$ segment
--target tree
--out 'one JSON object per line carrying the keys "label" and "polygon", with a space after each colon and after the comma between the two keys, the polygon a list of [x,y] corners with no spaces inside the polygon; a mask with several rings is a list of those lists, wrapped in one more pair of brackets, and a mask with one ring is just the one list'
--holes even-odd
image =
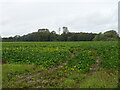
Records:
{"label": "tree", "polygon": [[117,41],[119,38],[119,36],[116,31],[112,30],[108,31],[107,31],[104,33],[103,34],[101,33],[95,36],[96,37],[92,40],[97,41]]}
{"label": "tree", "polygon": [[117,32],[113,30],[107,31],[104,33],[94,34],[96,33],[82,33],[84,32],[77,33],[69,32],[67,27],[63,27],[63,32],[60,36],[58,33],[57,35],[55,31],[50,32],[48,29],[38,29],[38,32],[33,32],[26,35],[21,36],[17,35],[13,37],[3,38],[2,37],[2,41],[9,41],[7,42],[11,41],[9,42],[16,41],[94,41],[92,40],[97,41],[115,41],[120,40],[120,38]]}
{"label": "tree", "polygon": [[57,39],[57,35],[55,31],[52,31],[50,34],[50,41],[56,41]]}
{"label": "tree", "polygon": [[38,32],[49,32],[49,29],[38,29]]}
{"label": "tree", "polygon": [[93,41],[100,41],[104,38],[103,37],[102,33],[100,33],[96,35],[93,39]]}

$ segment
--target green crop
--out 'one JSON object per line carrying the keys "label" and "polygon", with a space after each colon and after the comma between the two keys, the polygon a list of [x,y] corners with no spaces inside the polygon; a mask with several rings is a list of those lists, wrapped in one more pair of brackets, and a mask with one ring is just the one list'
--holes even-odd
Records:
{"label": "green crop", "polygon": [[92,41],[90,42],[3,42],[2,45],[2,51],[3,71],[3,88],[33,88],[95,88],[111,88],[117,87],[118,83],[118,69],[120,64],[119,63],[119,52],[118,54],[119,48],[118,43],[117,41],[103,42]]}
{"label": "green crop", "polygon": [[91,51],[82,51],[80,52],[74,57],[70,60],[69,60],[67,65],[70,67],[73,67],[71,68],[81,70],[86,71],[90,71],[88,70],[92,67],[90,66],[95,63],[95,59],[90,56],[89,53]]}
{"label": "green crop", "polygon": [[62,64],[62,63],[67,61],[68,62],[67,65],[69,68],[76,69],[86,71],[90,70],[91,65],[95,63],[96,59],[96,57],[99,57],[101,59],[102,63],[101,62],[101,67],[106,68],[118,68],[119,63],[118,62],[118,51],[119,47],[118,46],[118,42],[114,42],[114,41],[112,42],[3,42],[2,53],[3,62],[9,63],[28,64],[41,65],[41,66],[49,68],[50,67],[55,67],[58,65]]}

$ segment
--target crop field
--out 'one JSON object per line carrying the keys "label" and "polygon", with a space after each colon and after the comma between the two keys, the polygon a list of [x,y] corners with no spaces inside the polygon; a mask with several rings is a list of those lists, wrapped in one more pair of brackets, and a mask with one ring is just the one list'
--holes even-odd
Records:
{"label": "crop field", "polygon": [[2,77],[3,84],[3,88],[117,88],[118,86],[118,74],[119,62],[118,55],[119,57],[118,50],[119,50],[118,43],[117,41],[108,41],[104,42],[100,41],[99,42],[95,41],[91,42],[3,42],[2,45],[2,72],[3,76]]}

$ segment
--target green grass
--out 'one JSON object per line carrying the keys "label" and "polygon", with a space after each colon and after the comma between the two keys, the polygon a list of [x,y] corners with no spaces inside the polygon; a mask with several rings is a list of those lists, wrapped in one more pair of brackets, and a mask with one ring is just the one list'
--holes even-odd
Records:
{"label": "green grass", "polygon": [[[38,86],[43,87],[71,87],[72,81],[74,81],[82,79],[82,78],[86,75],[82,73],[80,74],[77,72],[70,72],[65,69],[59,70],[52,70],[54,71],[43,69],[45,68],[41,68],[37,66],[31,65],[27,65],[11,64],[4,64],[3,67],[3,88],[15,88],[20,87],[18,88],[30,87],[34,87],[34,88]],[[31,78],[30,79],[19,82],[22,78],[25,79],[29,76],[31,76],[32,75],[36,75]],[[38,80],[40,80],[40,82],[35,82]],[[37,72],[41,70],[43,72]],[[32,83],[28,83],[30,82],[32,81]]]}
{"label": "green grass", "polygon": [[93,76],[91,76],[81,83],[80,88],[117,88],[118,86],[118,74],[117,70],[116,73],[110,72],[108,74],[108,71],[100,71],[96,72]]}
{"label": "green grass", "polygon": [[[87,77],[85,80],[83,78],[88,74],[86,73],[81,73],[77,71],[72,71],[66,70],[63,66],[63,69],[59,70],[52,70],[54,71],[42,69],[40,67],[36,67],[32,65],[19,65],[15,64],[11,65],[5,64],[4,67],[3,75],[8,75],[3,77],[5,81],[4,80],[3,87],[3,88],[7,87],[8,88],[18,88],[16,87],[23,88],[28,87],[37,88],[35,87],[44,88],[117,88],[118,82],[118,73],[117,71],[113,72],[106,70],[102,70],[98,71],[92,76]],[[42,72],[35,76],[27,80],[21,82],[17,82],[22,79],[20,78],[23,77],[24,79],[28,76],[30,76],[36,74],[36,72],[40,70],[40,69],[43,70]],[[12,72],[9,72],[9,70],[10,68]],[[36,68],[36,70],[33,70],[33,68]],[[12,76],[8,76],[9,73]],[[38,79],[39,81],[39,82],[37,81]],[[27,70],[26,68],[27,66]]]}
{"label": "green grass", "polygon": [[37,65],[37,67],[34,65],[19,64],[18,64],[3,64],[2,67],[2,73],[3,87],[7,87],[8,83],[9,84],[11,83],[8,81],[16,80],[19,78],[15,76],[19,76],[25,74],[25,75],[29,73],[34,73],[38,71],[36,70],[41,70],[45,68],[39,67]]}

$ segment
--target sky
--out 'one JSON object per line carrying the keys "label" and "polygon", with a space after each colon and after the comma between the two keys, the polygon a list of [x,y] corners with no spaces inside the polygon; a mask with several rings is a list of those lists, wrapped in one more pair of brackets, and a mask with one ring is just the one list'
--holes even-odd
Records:
{"label": "sky", "polygon": [[68,30],[71,32],[91,32],[95,33],[104,32],[110,30],[118,30],[118,1],[120,0],[1,0],[0,3],[0,36],[4,37],[8,37],[18,35],[23,35],[34,32],[38,31],[38,29],[47,28],[51,31],[55,30],[58,34],[58,30],[59,26],[61,28],[64,26],[68,27]]}

